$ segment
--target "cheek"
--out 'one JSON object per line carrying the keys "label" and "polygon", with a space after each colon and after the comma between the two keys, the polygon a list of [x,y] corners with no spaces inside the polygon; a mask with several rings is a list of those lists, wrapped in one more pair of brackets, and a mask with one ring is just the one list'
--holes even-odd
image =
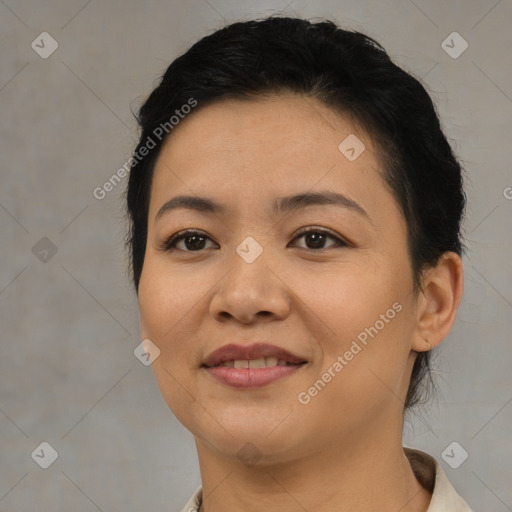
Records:
{"label": "cheek", "polygon": [[323,325],[323,335],[316,338],[323,357],[319,357],[318,377],[322,382],[313,391],[319,414],[323,406],[332,411],[370,409],[381,406],[386,397],[392,400],[402,386],[403,372],[410,350],[411,311],[406,302],[408,295],[408,282],[394,269],[369,262],[364,265],[353,265],[338,269],[330,275],[317,274],[314,281],[315,285],[308,290],[303,286],[301,297],[315,315],[318,325]]}
{"label": "cheek", "polygon": [[[160,350],[160,355],[153,361],[152,366],[156,381],[162,396],[169,407],[181,422],[186,416],[186,411],[190,404],[190,399],[184,387],[179,383],[186,383],[186,367],[183,363],[190,354],[190,345],[184,337],[183,332],[184,320],[196,301],[192,300],[190,289],[182,285],[179,275],[173,275],[157,266],[154,261],[150,258],[145,261],[139,285],[138,301],[140,318],[141,339],[149,338]],[[190,387],[187,381],[186,388]]]}
{"label": "cheek", "polygon": [[139,285],[138,301],[139,305],[141,336],[148,338],[160,349],[160,356],[153,362],[153,367],[158,380],[168,380],[171,388],[178,383],[170,377],[169,372],[180,381],[190,381],[190,367],[194,365],[198,356],[198,342],[201,323],[208,314],[208,292],[217,279],[204,272],[195,272],[192,268],[186,269],[182,266],[170,265],[164,256],[150,254],[145,262]]}
{"label": "cheek", "polygon": [[148,337],[158,345],[161,350],[165,350],[168,344],[172,342],[173,334],[179,323],[194,306],[200,291],[196,286],[192,286],[185,272],[178,272],[156,258],[149,256],[145,261],[139,285],[138,301],[140,314],[142,336]]}
{"label": "cheek", "polygon": [[[349,262],[333,266],[331,270],[318,271],[314,266],[287,276],[287,280],[298,296],[331,335],[321,342],[329,352],[337,352],[351,339],[355,337],[361,332],[379,322],[377,327],[381,327],[380,315],[390,311],[384,320],[394,316],[396,312],[391,306],[403,296],[405,284],[394,269],[384,266],[383,262],[379,263],[367,257],[367,261]],[[386,329],[390,324],[386,322]]]}
{"label": "cheek", "polygon": [[[404,342],[404,327],[407,323],[404,308],[382,327],[380,317],[363,312],[371,320],[361,323],[352,321],[354,336],[347,334],[338,337],[336,346],[332,345],[324,354],[322,366],[311,381],[302,390],[300,410],[302,414],[304,428],[330,436],[334,430],[341,435],[346,435],[350,432],[361,433],[361,429],[376,425],[394,409],[399,415],[403,409],[404,373],[409,351]],[[340,317],[339,324],[340,329],[349,323]],[[387,308],[380,309],[375,310],[386,314]]]}

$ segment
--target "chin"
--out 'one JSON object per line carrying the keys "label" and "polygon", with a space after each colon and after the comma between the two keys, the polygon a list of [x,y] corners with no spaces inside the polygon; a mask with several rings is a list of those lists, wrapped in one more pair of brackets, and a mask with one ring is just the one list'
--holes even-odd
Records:
{"label": "chin", "polygon": [[260,467],[274,465],[287,462],[293,459],[294,452],[301,453],[300,442],[294,443],[288,438],[286,444],[284,438],[278,437],[269,440],[268,432],[254,436],[248,428],[247,432],[238,432],[232,437],[228,435],[220,437],[213,437],[209,433],[199,438],[212,449],[228,458],[236,459],[246,466],[251,467],[256,465]]}
{"label": "chin", "polygon": [[290,423],[282,421],[289,413],[264,417],[260,410],[258,415],[248,414],[240,415],[240,411],[227,413],[214,419],[203,412],[201,418],[181,418],[177,416],[181,423],[197,438],[214,450],[230,457],[236,457],[242,460],[258,459],[258,463],[265,463],[269,464],[282,461],[286,452],[293,451],[294,447],[298,447],[302,445],[300,431]]}

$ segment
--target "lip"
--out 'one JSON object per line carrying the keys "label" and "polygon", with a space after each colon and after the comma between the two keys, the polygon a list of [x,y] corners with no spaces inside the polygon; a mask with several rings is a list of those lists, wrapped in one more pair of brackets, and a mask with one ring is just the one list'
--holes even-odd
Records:
{"label": "lip", "polygon": [[249,389],[262,387],[274,382],[285,377],[289,376],[298,371],[304,366],[302,363],[297,365],[268,367],[269,368],[241,369],[222,367],[216,367],[204,368],[208,373],[217,380],[231,387]]}
{"label": "lip", "polygon": [[[228,344],[210,353],[205,359],[202,368],[217,380],[227,385],[238,388],[255,388],[264,386],[293,374],[302,368],[307,361],[280,347],[264,343],[255,343],[250,345]],[[233,368],[215,366],[227,361],[259,359],[265,357],[275,357],[279,360],[284,360],[289,364],[285,366],[280,366],[260,368]]]}

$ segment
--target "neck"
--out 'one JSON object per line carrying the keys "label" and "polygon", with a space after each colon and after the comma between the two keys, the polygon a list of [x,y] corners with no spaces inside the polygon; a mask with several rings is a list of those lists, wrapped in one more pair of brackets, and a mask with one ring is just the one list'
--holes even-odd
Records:
{"label": "neck", "polygon": [[347,438],[336,446],[322,446],[307,456],[278,463],[266,464],[262,461],[251,467],[246,466],[235,457],[226,457],[196,438],[203,488],[203,503],[201,512],[255,512],[263,510],[270,512],[296,512],[300,510],[351,512],[355,510],[371,510],[378,508],[380,512],[427,512],[432,494],[422,487],[417,480],[403,451],[400,426],[398,435],[392,435],[398,430],[383,426],[380,430],[374,423],[368,432],[359,431],[356,438]]}

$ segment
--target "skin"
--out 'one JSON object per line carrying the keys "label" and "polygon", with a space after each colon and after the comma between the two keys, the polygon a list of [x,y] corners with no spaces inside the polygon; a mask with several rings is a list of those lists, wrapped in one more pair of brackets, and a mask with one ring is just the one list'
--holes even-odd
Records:
{"label": "skin", "polygon": [[[371,138],[350,120],[313,99],[288,93],[254,101],[228,100],[197,110],[181,121],[164,144],[155,168],[150,200],[147,244],[138,297],[142,340],[148,338],[162,351],[152,365],[162,396],[181,423],[194,435],[200,464],[205,512],[262,511],[336,511],[426,512],[432,495],[417,482],[402,448],[404,402],[416,353],[438,345],[451,330],[463,291],[463,263],[456,253],[447,253],[423,276],[423,292],[414,293],[407,243],[407,227],[399,207],[380,174],[379,156]],[[261,340],[284,348],[308,361],[297,373],[261,388],[249,390],[230,387],[210,377],[201,366],[206,355],[227,343],[248,343]],[[308,390],[349,348],[359,333],[371,326],[397,302],[403,307],[308,404],[299,403],[298,394]],[[305,191],[336,191],[357,202],[369,216],[335,205],[310,206],[285,214],[270,213],[272,199]],[[155,222],[157,211],[166,201],[180,194],[210,197],[226,206],[225,214],[212,214],[181,208],[167,213]],[[321,250],[306,236],[295,234],[303,226],[323,227],[351,243],[344,247],[327,237]],[[208,237],[200,249],[183,239],[167,253],[161,247],[171,235],[185,229],[197,229]],[[349,161],[337,147],[352,132],[367,146],[355,161]],[[235,248],[250,235],[264,250],[252,264],[241,258]],[[256,464],[249,463],[237,454],[248,441],[259,458]]]}

